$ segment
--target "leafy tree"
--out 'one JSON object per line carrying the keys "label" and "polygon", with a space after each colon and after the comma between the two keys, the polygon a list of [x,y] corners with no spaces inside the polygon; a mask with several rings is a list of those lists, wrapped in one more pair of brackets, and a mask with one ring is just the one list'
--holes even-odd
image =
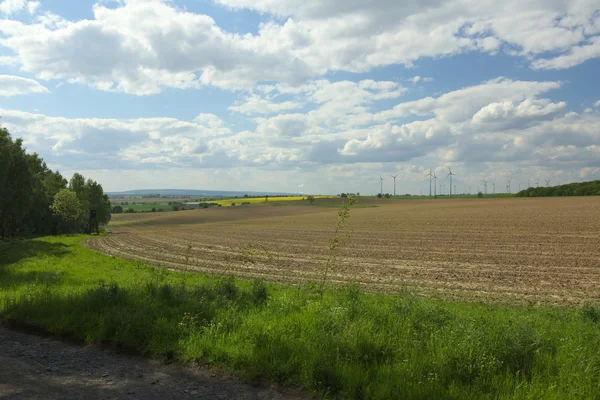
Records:
{"label": "leafy tree", "polygon": [[[13,140],[6,129],[0,127],[0,237],[32,234],[52,234],[61,233],[61,228],[65,227],[65,220],[55,212],[52,207],[59,192],[67,187],[67,181],[58,171],[53,172],[37,154],[27,154],[20,139]],[[110,220],[111,207],[108,198],[104,193],[101,186],[90,180],[86,183],[85,179],[81,174],[75,173],[69,183],[69,187],[76,196],[81,206],[75,226],[82,222],[87,222],[90,209],[97,209],[99,222],[105,224]],[[71,230],[71,225],[66,227]]]}
{"label": "leafy tree", "polygon": [[0,237],[13,236],[23,233],[26,231],[23,221],[31,207],[32,199],[31,195],[35,186],[25,151],[22,145],[22,139],[17,139],[13,141],[6,129],[0,127]]}
{"label": "leafy tree", "polygon": [[381,199],[383,197],[381,193],[379,193],[378,192],[377,197]]}
{"label": "leafy tree", "polygon": [[77,220],[82,210],[82,206],[75,192],[69,189],[62,189],[55,195],[51,210],[64,221],[70,229],[74,222],[77,229]]}
{"label": "leafy tree", "polygon": [[387,193],[383,196],[387,199],[388,199],[392,196],[388,193]]}
{"label": "leafy tree", "polygon": [[341,193],[340,196],[342,198],[346,198],[349,196],[345,193]]}
{"label": "leafy tree", "polygon": [[156,212],[157,211],[155,207],[153,207],[151,211],[152,212]]}
{"label": "leafy tree", "polygon": [[316,201],[315,200],[314,196],[310,195],[306,197],[308,198],[307,199],[310,204],[312,204]]}
{"label": "leafy tree", "polygon": [[478,192],[477,194],[477,198],[483,198],[483,193],[482,192]]}
{"label": "leafy tree", "polygon": [[123,213],[123,207],[119,205],[117,205],[112,208],[112,213],[117,214]]}

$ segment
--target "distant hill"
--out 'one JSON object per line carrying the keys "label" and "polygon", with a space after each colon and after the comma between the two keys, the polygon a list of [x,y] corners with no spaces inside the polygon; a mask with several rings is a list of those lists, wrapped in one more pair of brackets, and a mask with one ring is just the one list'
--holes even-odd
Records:
{"label": "distant hill", "polygon": [[543,197],[566,196],[587,196],[600,195],[600,180],[595,180],[595,181],[571,183],[563,185],[548,187],[539,187],[535,188],[531,187],[516,194],[517,197]]}
{"label": "distant hill", "polygon": [[260,196],[267,195],[271,196],[280,195],[295,195],[294,193],[278,192],[267,192],[245,191],[229,191],[207,190],[177,189],[145,189],[141,190],[134,190],[119,192],[107,192],[107,196],[114,197],[141,196],[145,196],[153,194],[157,194],[161,196],[177,196],[208,197],[212,198],[225,197],[236,197],[234,196],[243,197],[246,193],[250,196]]}

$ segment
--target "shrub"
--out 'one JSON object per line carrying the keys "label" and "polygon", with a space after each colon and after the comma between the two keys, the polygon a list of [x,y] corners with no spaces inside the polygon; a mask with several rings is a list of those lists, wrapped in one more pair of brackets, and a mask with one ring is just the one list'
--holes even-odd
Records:
{"label": "shrub", "polygon": [[179,207],[175,205],[173,205],[172,208],[173,211],[179,211]]}
{"label": "shrub", "polygon": [[122,207],[119,205],[112,207],[112,213],[116,214],[123,213],[123,207]]}
{"label": "shrub", "polygon": [[482,192],[478,192],[477,194],[477,198],[483,198],[483,193]]}

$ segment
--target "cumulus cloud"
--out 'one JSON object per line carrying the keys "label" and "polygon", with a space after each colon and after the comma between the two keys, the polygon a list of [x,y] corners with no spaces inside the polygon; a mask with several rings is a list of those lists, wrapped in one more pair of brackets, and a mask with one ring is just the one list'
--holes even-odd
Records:
{"label": "cumulus cloud", "polygon": [[273,102],[256,94],[252,94],[236,104],[228,108],[229,110],[245,114],[271,114],[299,108],[303,105],[294,101]]}
{"label": "cumulus cloud", "polygon": [[38,82],[34,80],[16,76],[4,75],[0,75],[0,96],[12,96],[33,93],[49,93],[49,90]]}
{"label": "cumulus cloud", "polygon": [[[249,9],[279,17],[260,23],[257,33],[236,34],[223,30],[211,17],[191,12],[168,1],[154,0],[125,0],[109,7],[100,2],[93,7],[93,19],[72,21],[47,12],[30,23],[2,21],[0,44],[14,52],[25,71],[33,73],[40,79],[56,79],[89,85],[97,89],[143,95],[155,94],[166,88],[191,89],[211,85],[233,90],[251,90],[259,83],[278,82],[296,86],[334,71],[367,72],[377,67],[399,64],[407,66],[422,58],[435,58],[476,51],[491,53],[502,51],[524,57],[537,69],[566,68],[599,56],[598,50],[600,26],[597,0],[582,0],[570,2],[526,2],[510,0],[501,7],[495,2],[451,0],[447,1],[407,2],[380,0],[369,2],[326,0],[295,0],[283,2],[268,0],[217,0],[224,6],[236,9]],[[268,113],[276,106],[258,102],[251,96],[247,105],[233,105],[243,113]],[[21,0],[3,0],[5,10],[35,9],[35,3]],[[291,110],[294,104],[286,103],[284,110]],[[549,59],[547,54],[558,54]]]}
{"label": "cumulus cloud", "polygon": [[598,101],[594,103],[595,108],[596,107],[600,107],[600,100],[598,100]]}
{"label": "cumulus cloud", "polygon": [[[561,87],[561,81],[526,81],[497,78],[441,94],[410,101],[402,101],[403,88],[395,82],[367,80],[357,82],[317,80],[301,85],[265,85],[256,89],[255,95],[277,103],[288,95],[306,104],[307,110],[253,118],[256,128],[233,132],[218,115],[203,113],[188,121],[171,118],[112,119],[92,118],[62,118],[10,110],[0,110],[3,124],[17,137],[23,137],[29,150],[41,153],[52,167],[64,170],[105,170],[109,165],[116,177],[123,171],[143,171],[158,176],[162,170],[175,168],[181,176],[197,171],[196,176],[207,176],[205,171],[243,171],[259,180],[283,171],[300,171],[314,174],[311,191],[331,192],[337,186],[329,180],[339,177],[361,179],[374,171],[393,169],[401,171],[406,182],[420,182],[423,174],[415,175],[414,171],[425,165],[452,166],[463,178],[470,174],[475,177],[493,169],[512,171],[537,168],[546,175],[560,171],[574,176],[587,167],[586,177],[597,168],[600,114],[566,112],[566,103],[548,100],[546,94]],[[395,105],[373,107],[380,99],[393,101]],[[171,186],[172,180],[164,180],[152,185]],[[299,175],[297,184],[308,181],[307,176]]]}
{"label": "cumulus cloud", "polygon": [[484,107],[473,116],[472,121],[477,124],[484,124],[497,123],[508,124],[524,120],[537,119],[554,114],[566,108],[566,102],[553,103],[546,99],[528,99],[518,103],[513,101],[509,101],[492,103]]}
{"label": "cumulus cloud", "polygon": [[26,10],[31,14],[35,13],[40,5],[39,1],[12,0],[11,0],[4,0],[0,2],[0,14],[8,15],[15,14],[24,10]]}

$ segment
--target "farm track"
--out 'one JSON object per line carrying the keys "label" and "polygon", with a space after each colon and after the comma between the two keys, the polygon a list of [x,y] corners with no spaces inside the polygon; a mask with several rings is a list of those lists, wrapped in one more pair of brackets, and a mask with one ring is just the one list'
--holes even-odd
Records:
{"label": "farm track", "polygon": [[[563,304],[575,304],[600,299],[600,198],[552,198],[548,199],[507,199],[416,201],[386,201],[376,208],[353,209],[349,227],[351,239],[340,251],[330,277],[332,283],[358,282],[371,290],[393,292],[404,285],[448,298]],[[327,238],[332,235],[337,209],[302,206],[276,207],[254,206],[234,209],[212,209],[160,214],[140,214],[117,216],[112,235],[88,240],[89,247],[107,254],[174,269],[262,278],[280,282],[318,281],[328,256]]]}

